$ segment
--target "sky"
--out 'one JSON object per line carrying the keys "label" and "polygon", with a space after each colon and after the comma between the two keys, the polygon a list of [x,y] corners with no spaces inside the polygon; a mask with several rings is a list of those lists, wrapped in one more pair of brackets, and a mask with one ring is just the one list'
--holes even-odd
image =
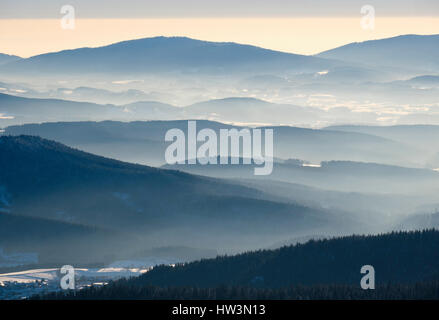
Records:
{"label": "sky", "polygon": [[[215,41],[230,41],[254,45],[281,51],[303,54],[313,54],[348,43],[388,37],[404,34],[439,34],[439,0],[363,0],[309,0],[305,1],[279,0],[243,0],[239,1],[225,0],[128,0],[124,1],[106,0],[0,0],[0,52],[27,57],[38,54],[87,46],[94,47],[131,39],[158,36],[186,36],[197,39]],[[372,6],[374,10],[374,27],[364,28],[364,21],[371,11],[361,13],[361,8],[366,5]],[[74,10],[74,28],[64,28],[66,19],[72,17],[71,11],[61,13],[61,8],[69,4]]]}

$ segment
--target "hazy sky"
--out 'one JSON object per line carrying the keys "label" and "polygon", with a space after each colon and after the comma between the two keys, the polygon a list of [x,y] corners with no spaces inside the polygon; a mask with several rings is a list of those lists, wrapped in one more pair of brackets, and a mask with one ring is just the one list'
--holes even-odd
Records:
{"label": "hazy sky", "polygon": [[[203,40],[220,41],[231,41],[256,45],[277,50],[306,54],[312,54],[350,42],[381,38],[410,33],[423,34],[439,34],[439,0],[381,0],[377,1],[339,0],[309,0],[305,1],[271,0],[234,1],[230,0],[154,0],[140,0],[119,1],[111,0],[62,0],[0,0],[0,52],[20,55],[25,57],[41,53],[87,46],[98,46],[129,39],[162,35],[173,36],[187,36]],[[68,4],[75,8],[75,26],[74,30],[61,28],[61,7]],[[360,23],[363,16],[360,12],[362,5],[372,5],[375,9],[375,28],[366,30],[362,28]]]}

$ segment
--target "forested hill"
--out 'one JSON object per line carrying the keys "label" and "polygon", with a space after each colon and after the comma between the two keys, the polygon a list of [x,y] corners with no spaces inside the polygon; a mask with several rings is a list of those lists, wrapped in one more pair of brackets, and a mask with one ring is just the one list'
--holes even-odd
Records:
{"label": "forested hill", "polygon": [[[359,272],[363,265],[371,265],[375,267],[377,288],[388,288],[385,294],[391,294],[390,290],[414,290],[414,283],[421,282],[437,289],[437,281],[439,277],[439,231],[433,230],[402,232],[370,236],[356,236],[314,241],[278,249],[252,252],[230,257],[226,256],[179,265],[174,267],[164,266],[157,267],[140,277],[112,283],[102,288],[92,288],[79,292],[82,298],[111,298],[113,294],[119,298],[123,292],[123,296],[133,298],[150,298],[163,290],[164,294],[174,298],[181,294],[180,299],[188,292],[170,288],[185,287],[199,293],[217,292],[218,288],[245,288],[242,292],[252,293],[249,288],[261,290],[297,287],[301,285],[312,286],[321,294],[320,290],[341,290],[342,294],[347,294],[351,290],[358,291],[363,275]],[[305,293],[313,295],[309,288]],[[234,298],[239,298],[235,291]],[[211,287],[212,291],[204,290]],[[289,292],[294,297],[295,293]]]}

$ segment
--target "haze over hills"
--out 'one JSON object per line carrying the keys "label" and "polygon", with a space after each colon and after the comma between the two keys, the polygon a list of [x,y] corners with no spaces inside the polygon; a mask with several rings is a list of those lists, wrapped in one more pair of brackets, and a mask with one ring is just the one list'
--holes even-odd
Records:
{"label": "haze over hills", "polygon": [[[204,119],[243,125],[288,125],[317,128],[348,123],[371,125],[391,123],[412,124],[419,124],[424,116],[424,123],[433,124],[439,123],[439,115],[435,107],[438,88],[417,88],[407,82],[373,83],[358,85],[329,86],[344,96],[347,91],[354,98],[354,93],[360,90],[367,90],[369,94],[392,100],[391,96],[400,95],[396,101],[403,103],[417,103],[421,105],[381,106],[370,107],[370,100],[365,108],[359,102],[352,106],[352,101],[345,106],[337,106],[326,108],[321,105],[337,103],[335,96],[322,94],[316,95],[312,93],[325,85],[319,84],[313,90],[314,85],[298,86],[303,89],[293,89],[292,93],[307,92],[311,105],[298,105],[287,103],[276,103],[249,97],[230,97],[222,99],[213,99],[182,106],[150,100],[143,100],[127,104],[100,104],[85,102],[83,100],[98,101],[111,101],[136,100],[127,92],[114,92],[105,90],[85,89],[85,95],[72,93],[82,90],[71,89],[73,101],[69,100],[69,94],[55,94],[63,99],[43,98],[46,94],[35,91],[19,84],[14,85],[0,84],[0,127],[11,125],[35,122],[93,120],[121,120],[125,121],[144,120]],[[139,99],[148,95],[140,93]],[[368,98],[362,91],[363,98]],[[100,92],[104,95],[100,96],[96,92]],[[155,97],[160,99],[161,93]],[[114,95],[115,99],[110,98]]]}
{"label": "haze over hills", "polygon": [[[0,67],[2,84],[0,92],[32,98],[49,98],[66,99],[83,102],[106,103],[123,105],[144,101],[154,101],[177,106],[188,106],[185,116],[238,123],[244,123],[243,115],[250,109],[249,102],[233,100],[237,112],[226,109],[230,98],[255,98],[266,101],[265,113],[254,111],[260,103],[256,103],[247,122],[260,123],[266,118],[274,125],[284,124],[286,118],[291,125],[319,127],[344,123],[379,124],[416,124],[425,122],[439,124],[439,115],[435,109],[439,89],[432,81],[439,69],[435,65],[434,47],[438,36],[405,35],[398,37],[344,46],[321,54],[323,56],[354,50],[355,56],[352,61],[349,55],[328,59],[317,56],[302,56],[233,43],[217,43],[178,37],[159,37],[126,41],[99,48],[82,48],[46,54],[8,63]],[[126,117],[130,120],[171,120],[169,114],[159,111],[147,119],[141,115]],[[406,49],[414,40],[416,49]],[[213,111],[208,113],[199,109],[204,106]],[[398,67],[387,63],[401,63]]]}
{"label": "haze over hills", "polygon": [[[202,119],[246,125],[292,125],[309,127],[320,126],[330,124],[335,124],[340,114],[339,110],[330,110],[326,111],[315,107],[304,107],[287,104],[272,103],[258,99],[243,97],[232,97],[224,99],[213,99],[182,107],[155,101],[140,101],[122,105],[89,103],[60,99],[47,99],[22,97],[22,92],[28,92],[27,90],[15,89],[8,94],[0,94],[0,126],[28,123],[41,122],[68,121],[99,120],[122,120],[126,121],[139,120],[168,120],[191,119]],[[347,119],[358,117],[355,113],[346,109],[343,116]],[[31,96],[40,95],[30,91]]]}
{"label": "haze over hills", "polygon": [[310,107],[303,107],[285,104],[276,104],[253,98],[228,98],[224,99],[218,99],[201,102],[187,106],[182,109],[183,118],[188,118],[197,119],[202,118],[217,121],[246,124],[267,125],[281,125],[286,123],[291,124],[316,124],[320,121],[327,121],[328,115],[322,110]]}
{"label": "haze over hills", "polygon": [[349,125],[345,125],[343,126],[331,126],[325,129],[333,131],[355,132],[374,135],[374,136],[378,136],[395,141],[401,142],[424,149],[426,153],[430,151],[432,155],[431,161],[428,165],[432,168],[437,168],[439,164],[438,160],[439,158],[439,126],[433,125],[408,125],[386,126],[371,126]]}
{"label": "haze over hills", "polygon": [[[439,186],[439,172],[427,169],[417,169],[370,163],[365,163],[345,161],[335,161],[323,162],[317,167],[298,164],[292,161],[275,162],[273,172],[270,176],[271,180],[300,184],[323,189],[344,192],[376,193],[387,194],[434,196],[436,190]],[[252,171],[253,165],[183,165],[177,164],[164,166],[176,170],[182,170],[189,173],[215,177],[248,179],[253,178],[266,178],[253,176]]]}
{"label": "haze over hills", "polygon": [[279,52],[247,45],[232,43],[222,43],[203,41],[182,37],[156,37],[125,41],[98,48],[82,48],[38,55],[33,57],[10,63],[1,68],[2,72],[60,74],[65,72],[77,74],[91,73],[130,74],[165,72],[206,72],[235,73],[239,72],[252,73],[263,71],[270,72],[294,70],[294,71],[317,70],[337,64],[325,59]]}
{"label": "haze over hills", "polygon": [[[164,140],[167,131],[173,128],[177,128],[187,133],[188,120],[177,121],[119,122],[114,121],[94,122],[80,122],[31,124],[20,126],[12,126],[5,128],[5,134],[17,135],[21,134],[36,135],[61,142],[73,147],[77,147],[86,151],[122,160],[158,166],[165,164],[164,154],[168,144]],[[419,153],[416,147],[377,136],[362,133],[321,130],[283,126],[276,127],[258,127],[262,129],[274,129],[274,157],[284,159],[301,159],[316,164],[322,161],[339,160],[362,161],[421,167],[430,159],[428,154]],[[218,133],[220,129],[229,129],[234,128],[240,130],[247,127],[236,126],[205,120],[197,120],[197,129],[211,128]]]}
{"label": "haze over hills", "polygon": [[[281,181],[279,175],[268,180],[256,179],[248,174],[246,179],[237,179],[238,174],[236,172],[234,180],[246,186],[263,191],[276,197],[279,197],[279,201],[292,201],[307,206],[324,208],[331,211],[343,212],[359,221],[363,224],[373,226],[373,225],[382,231],[399,230],[401,226],[409,226],[403,222],[409,217],[415,214],[423,216],[427,212],[435,212],[439,206],[435,195],[416,195],[400,194],[401,190],[391,187],[391,192],[382,193],[378,190],[358,192],[354,183],[352,183],[353,188],[347,191],[336,191],[330,186],[313,187],[298,183]],[[207,169],[204,174],[214,175],[220,173],[212,169],[210,173]],[[341,173],[336,179],[346,179],[345,173]],[[430,228],[435,225],[424,224],[424,228]],[[222,176],[229,176],[228,172],[221,172]],[[318,185],[309,181],[301,181],[304,183]],[[240,176],[245,176],[245,170],[242,170]],[[298,181],[295,177],[291,177],[290,181]],[[315,238],[312,234],[309,238]]]}
{"label": "haze over hills", "polygon": [[[437,299],[437,281],[439,268],[438,245],[439,231],[427,230],[426,231],[393,233],[370,236],[352,236],[340,238],[318,240],[292,246],[286,246],[276,250],[263,250],[232,256],[221,257],[172,266],[159,266],[139,277],[114,282],[101,288],[89,288],[79,292],[74,297],[72,292],[65,292],[47,295],[43,299],[166,299],[241,299],[250,297],[260,299],[416,299]],[[380,271],[374,290],[363,290],[358,284],[361,278],[360,270],[363,265],[371,265]]]}
{"label": "haze over hills", "polygon": [[82,102],[92,102],[102,104],[115,104],[120,105],[144,101],[158,100],[162,96],[158,93],[147,93],[141,90],[134,89],[130,89],[118,91],[112,91],[103,89],[81,86],[73,89],[67,88],[58,88],[47,93],[39,93],[37,97],[43,98],[48,95],[54,98],[65,99]]}
{"label": "haze over hills", "polygon": [[330,212],[306,207],[291,203],[273,201],[273,197],[251,188],[221,180],[191,175],[176,171],[159,169],[126,163],[96,156],[70,148],[55,142],[31,136],[0,137],[0,179],[2,187],[2,210],[10,213],[65,222],[129,233],[139,238],[128,250],[167,245],[184,245],[197,247],[201,243],[208,248],[236,250],[258,247],[266,241],[275,241],[287,235],[305,233],[309,230],[337,232],[341,225],[348,226],[354,223],[347,220],[342,221]]}
{"label": "haze over hills", "polygon": [[[214,256],[218,252],[227,254],[263,248],[292,241],[352,234],[367,234],[438,227],[439,151],[439,127],[425,124],[439,123],[438,100],[438,36],[405,36],[351,44],[312,56],[295,55],[241,44],[202,41],[181,37],[159,37],[125,41],[98,48],[81,48],[44,54],[25,59],[0,55],[0,265],[5,255],[30,256],[26,263],[55,264],[124,264],[158,255],[168,258],[166,263]],[[138,280],[141,286],[178,284],[192,286],[249,285],[277,289],[281,284],[355,283],[360,265],[372,263],[380,268],[378,275],[388,280],[428,281],[437,276],[436,232],[431,232],[347,238],[308,243],[304,245],[182,265],[174,269],[160,267]],[[244,165],[241,151],[238,165],[166,165],[165,154],[170,142],[164,139],[169,129],[181,129],[188,143],[188,120],[196,120],[197,131],[211,128],[218,138],[221,129],[274,131],[273,172],[268,176],[255,176],[255,164]]]}
{"label": "haze over hills", "polygon": [[347,62],[351,62],[378,67],[387,67],[396,68],[413,72],[424,73],[439,72],[439,61],[437,55],[439,48],[439,35],[403,35],[395,37],[349,44],[323,52],[317,55],[318,57],[335,59]]}
{"label": "haze over hills", "polygon": [[17,123],[48,122],[63,119],[76,119],[77,121],[95,119],[110,118],[118,114],[122,113],[123,110],[115,106],[109,105],[101,105],[90,103],[82,103],[65,100],[24,98],[0,93],[0,113],[4,118],[0,118],[0,122],[7,122],[12,124]]}
{"label": "haze over hills", "polygon": [[[388,139],[363,133],[308,129],[288,127],[275,127],[275,157],[280,155],[301,158],[308,161],[299,161],[275,159],[273,174],[266,179],[254,180],[253,166],[204,166],[198,165],[180,166],[166,166],[166,168],[182,170],[199,175],[235,179],[253,179],[252,183],[245,180],[244,185],[268,194],[276,201],[287,202],[292,200],[305,206],[327,208],[332,211],[351,212],[355,218],[377,219],[379,225],[389,224],[394,220],[394,216],[401,216],[417,212],[427,212],[434,209],[437,203],[434,191],[438,184],[437,173],[431,170],[423,170],[368,163],[335,161],[322,163],[322,167],[309,167],[307,163],[318,164],[322,158],[334,159],[347,158],[367,159],[372,156],[370,150],[384,150],[382,154],[374,154],[376,160],[383,163],[402,160],[405,154],[421,155],[409,148],[404,151],[403,145]],[[120,122],[82,122],[33,124],[7,127],[4,134],[9,135],[37,135],[97,154],[126,161],[151,164],[157,166],[164,164],[164,154],[169,143],[164,143],[164,137],[167,130],[177,128],[187,132],[187,121]],[[243,128],[215,122],[198,120],[196,129],[211,128],[218,132],[220,129]],[[279,182],[287,183],[280,186]]]}

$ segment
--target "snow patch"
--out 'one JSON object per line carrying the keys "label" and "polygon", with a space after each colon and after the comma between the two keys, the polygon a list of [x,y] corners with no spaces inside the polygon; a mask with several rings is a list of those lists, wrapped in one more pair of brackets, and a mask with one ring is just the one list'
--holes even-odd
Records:
{"label": "snow patch", "polygon": [[[0,274],[0,299],[23,299],[31,296],[37,294],[58,291],[62,290],[60,286],[60,280],[63,275],[60,274],[60,269],[50,268],[52,269],[37,269],[11,273]],[[97,269],[79,268],[75,270],[75,279],[76,289],[80,290],[84,288],[96,285],[106,285],[110,280],[114,280],[138,276],[150,270],[150,269],[105,268]]]}

